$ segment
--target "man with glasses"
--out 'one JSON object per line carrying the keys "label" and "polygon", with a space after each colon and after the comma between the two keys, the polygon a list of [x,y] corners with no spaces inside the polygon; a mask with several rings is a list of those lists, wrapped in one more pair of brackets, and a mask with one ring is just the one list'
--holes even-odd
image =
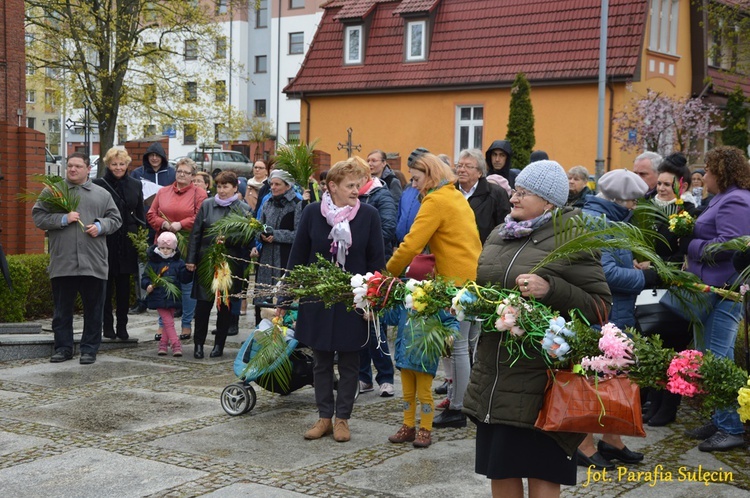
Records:
{"label": "man with glasses", "polygon": [[72,359],[74,348],[73,313],[76,295],[80,294],[83,306],[83,332],[80,343],[80,364],[91,364],[95,362],[102,336],[104,302],[108,275],[108,251],[106,243],[106,235],[116,232],[122,224],[120,213],[110,193],[100,186],[93,184],[88,175],[91,169],[88,156],[77,152],[68,156],[65,183],[71,195],[80,199],[75,212],[63,213],[53,211],[43,202],[37,202],[31,210],[35,225],[48,233],[50,261],[48,269],[53,292],[54,312],[52,325],[55,341],[55,352],[50,359],[54,364]]}
{"label": "man with glasses", "polygon": [[490,234],[493,228],[501,224],[510,212],[510,204],[508,194],[501,187],[486,180],[486,163],[482,153],[479,149],[467,149],[460,152],[456,170],[457,181],[456,186],[468,201],[475,215],[476,221],[480,236],[480,240],[484,242]]}

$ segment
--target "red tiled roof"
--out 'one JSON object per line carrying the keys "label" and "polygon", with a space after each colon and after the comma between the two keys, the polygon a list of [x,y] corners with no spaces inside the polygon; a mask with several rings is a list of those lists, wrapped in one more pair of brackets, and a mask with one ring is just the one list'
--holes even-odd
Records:
{"label": "red tiled roof", "polygon": [[[518,72],[524,72],[530,81],[597,80],[598,63],[600,0],[441,0],[437,4],[427,62],[404,63],[405,20],[395,12],[407,3],[411,5],[429,3],[415,0],[333,0],[324,6],[325,12],[303,64],[295,79],[284,89],[288,93],[340,93],[461,86],[466,87],[510,84]],[[638,70],[648,8],[647,0],[610,0],[608,31],[607,72],[609,77],[619,79],[632,78]],[[343,24],[335,19],[346,9],[359,12],[371,7],[363,65],[345,66],[343,62]]]}
{"label": "red tiled roof", "polygon": [[430,12],[437,4],[441,0],[403,0],[398,8],[394,11],[394,15],[398,15],[411,13]]}
{"label": "red tiled roof", "polygon": [[711,80],[712,87],[716,92],[728,95],[734,91],[738,85],[741,87],[745,95],[750,95],[750,81],[746,75],[735,74],[724,71],[714,67],[708,67],[707,71],[707,75]]}
{"label": "red tiled roof", "polygon": [[375,7],[377,3],[392,1],[397,1],[395,0],[335,0],[324,6],[325,8],[342,7],[338,14],[334,18],[335,20],[363,18],[370,14]]}

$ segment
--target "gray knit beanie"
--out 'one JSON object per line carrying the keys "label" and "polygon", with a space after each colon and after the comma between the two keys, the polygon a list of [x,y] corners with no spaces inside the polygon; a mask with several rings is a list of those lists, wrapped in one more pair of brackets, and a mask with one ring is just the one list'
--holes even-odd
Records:
{"label": "gray knit beanie", "polygon": [[536,195],[558,207],[564,206],[568,200],[569,188],[567,174],[560,164],[554,161],[548,160],[543,160],[531,163],[524,168],[517,176],[515,182],[515,187],[520,187]]}

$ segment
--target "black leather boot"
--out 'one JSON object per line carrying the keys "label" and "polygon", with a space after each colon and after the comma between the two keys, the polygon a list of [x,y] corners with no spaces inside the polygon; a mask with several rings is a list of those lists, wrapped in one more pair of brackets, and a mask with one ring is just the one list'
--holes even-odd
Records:
{"label": "black leather boot", "polygon": [[223,355],[223,346],[216,344],[213,348],[210,354],[211,358],[224,356]]}
{"label": "black leather boot", "polygon": [[194,358],[199,359],[203,359],[204,357],[203,345],[198,344],[194,344]]}
{"label": "black leather boot", "polygon": [[653,389],[648,393],[647,407],[643,414],[642,419],[644,423],[648,423],[651,418],[658,412],[661,406],[663,398],[664,390],[659,390]]}
{"label": "black leather boot", "polygon": [[661,405],[658,411],[649,419],[648,424],[650,426],[655,427],[668,425],[676,419],[677,410],[681,401],[681,395],[671,393],[667,391],[663,391],[663,395]]}

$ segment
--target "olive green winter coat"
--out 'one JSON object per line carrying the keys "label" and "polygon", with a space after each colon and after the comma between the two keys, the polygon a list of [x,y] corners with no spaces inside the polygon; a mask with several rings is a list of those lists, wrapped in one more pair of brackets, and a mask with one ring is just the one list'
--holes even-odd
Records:
{"label": "olive green winter coat", "polygon": [[[507,350],[500,344],[501,334],[487,333],[480,336],[470,382],[464,402],[464,412],[478,421],[494,424],[503,424],[532,429],[542,404],[547,380],[547,365],[541,357],[519,358],[511,368]],[[611,305],[611,295],[600,262],[599,255],[582,254],[575,262],[561,259],[537,271],[550,285],[549,293],[537,300],[557,311],[567,319],[570,310],[577,309],[592,323],[599,323],[604,320]],[[480,285],[495,283],[509,289],[513,288],[518,275],[528,272],[555,248],[555,229],[559,230],[566,220],[580,213],[578,209],[564,208],[552,220],[526,237],[508,240],[502,239],[496,230],[489,236],[479,259],[477,280]],[[585,435],[569,433],[548,433],[569,455],[573,454]]]}

